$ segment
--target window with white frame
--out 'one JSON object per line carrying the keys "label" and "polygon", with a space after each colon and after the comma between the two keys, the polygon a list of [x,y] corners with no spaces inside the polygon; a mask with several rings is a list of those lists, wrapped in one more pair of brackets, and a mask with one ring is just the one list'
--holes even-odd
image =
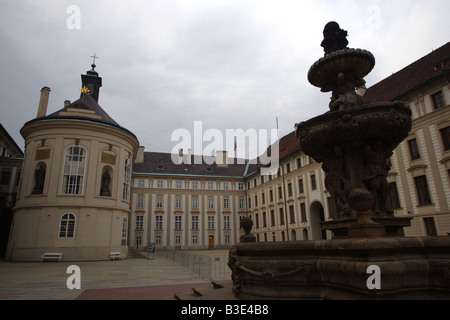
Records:
{"label": "window with white frame", "polygon": [[215,229],[215,217],[213,216],[208,216],[208,229],[213,230],[211,229]]}
{"label": "window with white frame", "polygon": [[157,180],[157,188],[164,188],[164,181],[162,180]]}
{"label": "window with white frame", "polygon": [[181,243],[181,235],[177,235],[179,234],[175,235],[175,243],[176,245],[180,245]]}
{"label": "window with white frame", "polygon": [[197,243],[198,245],[198,235],[194,234],[192,237],[192,244],[196,245]]}
{"label": "window with white frame", "polygon": [[191,217],[191,226],[192,230],[198,230],[199,228],[199,217],[196,215]]}
{"label": "window with white frame", "polygon": [[199,188],[199,184],[198,181],[193,181],[192,184],[192,189],[198,189]]}
{"label": "window with white frame", "polygon": [[161,235],[156,235],[155,238],[155,244],[160,245],[162,244],[162,239]]}
{"label": "window with white frame", "polygon": [[194,209],[198,209],[198,199],[197,197],[193,197],[192,200],[192,208]]}
{"label": "window with white frame", "polygon": [[74,236],[75,224],[76,220],[74,215],[71,213],[66,213],[61,217],[60,221],[59,232],[59,238],[73,238]]}
{"label": "window with white frame", "polygon": [[224,238],[224,240],[225,244],[229,244],[231,242],[230,239],[230,235],[226,234]]}
{"label": "window with white frame", "polygon": [[244,190],[244,183],[243,182],[239,182],[238,185],[238,190]]}
{"label": "window with white frame", "polygon": [[181,189],[182,187],[182,181],[179,181],[177,180],[175,185],[176,189]]}
{"label": "window with white frame", "polygon": [[143,208],[144,206],[144,196],[140,195],[138,195],[137,198],[137,205],[136,203],[137,208]]}
{"label": "window with white frame", "polygon": [[156,208],[163,208],[163,198],[159,196],[159,197],[156,198]]}
{"label": "window with white frame", "polygon": [[163,230],[163,216],[156,216],[155,219],[155,230]]}
{"label": "window with white frame", "polygon": [[229,183],[227,182],[223,182],[223,190],[229,190]]}
{"label": "window with white frame", "polygon": [[208,190],[213,190],[214,188],[214,182],[208,181]]}
{"label": "window with white frame", "polygon": [[137,215],[136,218],[136,223],[135,230],[143,230],[143,217],[144,219],[143,215]]}
{"label": "window with white frame", "polygon": [[71,146],[66,149],[63,176],[63,180],[62,193],[64,194],[75,195],[83,193],[83,185],[85,172],[86,160],[86,151],[83,147],[77,146]]}
{"label": "window with white frame", "polygon": [[231,225],[230,222],[230,216],[226,216],[222,217],[224,218],[224,228],[225,230],[229,230]]}
{"label": "window with white frame", "polygon": [[214,207],[214,198],[208,198],[208,209],[213,209]]}
{"label": "window with white frame", "polygon": [[244,198],[240,198],[239,201],[239,209],[244,209],[245,207],[245,200]]}
{"label": "window with white frame", "polygon": [[124,167],[124,173],[123,192],[123,200],[129,200],[130,187],[131,175],[131,160],[130,158],[126,158],[125,160]]}
{"label": "window with white frame", "polygon": [[175,230],[181,230],[182,228],[182,217],[181,215],[177,215],[176,217],[175,215]]}
{"label": "window with white frame", "polygon": [[175,208],[179,209],[180,208],[182,207],[182,198],[180,197],[176,197],[175,200]]}
{"label": "window with white frame", "polygon": [[122,228],[121,245],[123,245],[123,246],[127,245],[127,238],[128,222],[126,216],[124,219],[123,217]]}
{"label": "window with white frame", "polygon": [[223,201],[224,201],[223,204],[223,208],[225,209],[229,209],[229,198],[224,198]]}
{"label": "window with white frame", "polygon": [[140,188],[144,188],[145,186],[145,180],[143,179],[139,179],[138,182],[138,187]]}

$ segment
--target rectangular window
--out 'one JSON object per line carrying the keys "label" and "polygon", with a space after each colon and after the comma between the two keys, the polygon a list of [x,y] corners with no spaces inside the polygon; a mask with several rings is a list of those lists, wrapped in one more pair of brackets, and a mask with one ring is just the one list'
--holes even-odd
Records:
{"label": "rectangular window", "polygon": [[208,229],[212,230],[215,229],[215,217],[213,216],[208,216]]}
{"label": "rectangular window", "polygon": [[411,160],[415,160],[420,158],[420,154],[418,146],[417,141],[416,139],[412,139],[408,141],[409,151],[410,149]]}
{"label": "rectangular window", "polygon": [[273,191],[271,188],[269,191],[269,196],[270,202],[273,202],[274,200],[273,195]]}
{"label": "rectangular window", "polygon": [[450,126],[442,129],[440,129],[440,131],[443,143],[444,149],[445,151],[450,150]]}
{"label": "rectangular window", "polygon": [[246,207],[244,207],[245,205],[244,200],[245,202],[244,198],[240,198],[239,201],[239,209],[243,209]]}
{"label": "rectangular window", "polygon": [[156,208],[162,208],[163,206],[163,198],[161,197],[157,197],[156,202]]}
{"label": "rectangular window", "polygon": [[197,243],[198,245],[198,234],[197,236],[196,234],[192,236],[192,244],[196,245]]}
{"label": "rectangular window", "polygon": [[164,188],[164,181],[162,180],[157,180],[157,188]]}
{"label": "rectangular window", "polygon": [[160,245],[161,245],[162,241],[162,239],[161,235],[156,235],[155,238],[155,244]]}
{"label": "rectangular window", "polygon": [[238,190],[244,190],[244,183],[240,182],[239,182],[238,186]]}
{"label": "rectangular window", "polygon": [[301,203],[300,205],[301,215],[301,222],[306,222],[307,220],[306,208],[305,203]]}
{"label": "rectangular window", "polygon": [[192,208],[194,209],[198,209],[198,199],[197,197],[193,197],[192,200]]}
{"label": "rectangular window", "polygon": [[290,219],[290,223],[295,223],[295,215],[294,206],[289,206]]}
{"label": "rectangular window", "polygon": [[176,189],[181,189],[182,187],[182,181],[176,181]]}
{"label": "rectangular window", "polygon": [[191,226],[192,230],[198,230],[199,228],[199,217],[197,216],[192,216],[191,221]]}
{"label": "rectangular window", "polygon": [[270,213],[271,221],[271,226],[275,226],[275,211],[273,210],[272,209]]}
{"label": "rectangular window", "polygon": [[144,197],[140,195],[137,198],[137,208],[143,208],[144,206]]}
{"label": "rectangular window", "polygon": [[226,236],[225,234],[224,240],[225,244],[229,244],[231,242],[230,237],[231,236],[227,234]]}
{"label": "rectangular window", "polygon": [[181,243],[181,235],[177,235],[179,234],[175,235],[175,243],[176,245],[180,245]]}
{"label": "rectangular window", "polygon": [[143,218],[145,218],[141,215],[137,215],[139,216],[136,216],[136,230],[143,230]]}
{"label": "rectangular window", "polygon": [[214,207],[214,198],[208,198],[208,209],[213,209]]}
{"label": "rectangular window", "polygon": [[155,230],[163,230],[163,216],[156,216],[155,219]]}
{"label": "rectangular window", "polygon": [[263,217],[263,227],[267,227],[267,221],[266,212],[263,212],[262,219]]}
{"label": "rectangular window", "polygon": [[229,198],[224,198],[223,201],[224,199],[223,208],[225,209],[229,209]]}
{"label": "rectangular window", "polygon": [[424,176],[414,177],[418,197],[420,205],[424,205],[431,204],[431,198],[429,192],[426,176]]}
{"label": "rectangular window", "polygon": [[290,183],[288,183],[288,197],[292,197],[293,194],[292,189],[292,184]]}
{"label": "rectangular window", "polygon": [[441,108],[445,106],[444,98],[442,92],[440,91],[437,93],[432,95],[433,104],[435,109],[437,109]]}
{"label": "rectangular window", "polygon": [[285,224],[284,220],[285,222],[284,217],[284,212],[283,208],[279,208],[279,215],[280,221],[280,225],[284,225]]}
{"label": "rectangular window", "polygon": [[229,230],[231,225],[230,222],[230,216],[226,216],[222,217],[224,218],[224,228],[225,230]]}
{"label": "rectangular window", "polygon": [[223,182],[223,190],[229,190],[229,183],[227,182]]}
{"label": "rectangular window", "polygon": [[316,178],[315,174],[312,174],[311,177],[311,188],[312,190],[316,190],[317,188],[316,182]]}
{"label": "rectangular window", "polygon": [[145,180],[141,179],[139,179],[138,182],[138,187],[140,188],[144,188],[145,184]]}
{"label": "rectangular window", "polygon": [[175,230],[181,230],[182,228],[182,217],[181,215],[177,215],[176,217],[175,215]]}
{"label": "rectangular window", "polygon": [[396,209],[400,208],[400,203],[397,189],[396,182],[391,182],[393,183],[389,183],[389,198],[391,206],[392,209]]}
{"label": "rectangular window", "polygon": [[180,209],[182,206],[182,198],[180,197],[176,197],[175,200],[175,208]]}
{"label": "rectangular window", "polygon": [[208,190],[213,190],[214,188],[214,183],[209,181],[208,184]]}
{"label": "rectangular window", "polygon": [[433,217],[429,217],[427,218],[423,218],[424,223],[426,228],[427,235],[430,236],[436,236],[437,234],[436,226],[435,225],[434,219]]}
{"label": "rectangular window", "polygon": [[192,184],[192,189],[194,189],[194,190],[198,189],[199,184],[198,181],[193,181]]}
{"label": "rectangular window", "polygon": [[299,179],[298,181],[299,187],[299,191],[301,194],[304,193],[303,180],[304,179]]}

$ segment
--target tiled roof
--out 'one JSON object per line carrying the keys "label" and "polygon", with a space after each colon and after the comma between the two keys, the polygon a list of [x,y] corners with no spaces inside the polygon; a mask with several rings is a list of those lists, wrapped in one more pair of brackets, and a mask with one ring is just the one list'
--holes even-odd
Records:
{"label": "tiled roof", "polygon": [[[132,132],[121,126],[114,120],[102,109],[91,95],[86,94],[83,99],[79,99],[73,102],[61,109],[49,115],[33,119],[25,124],[45,120],[84,120],[92,122],[104,123],[118,128],[127,132],[135,136]],[[91,111],[88,113],[83,113],[83,111]],[[81,112],[76,112],[78,110]]]}
{"label": "tiled roof", "polygon": [[[172,162],[172,153],[148,152],[144,152],[144,162],[136,162],[134,166],[134,174],[149,174],[172,175],[200,176],[221,177],[239,177],[243,178],[247,172],[255,171],[258,165],[254,164],[248,164],[248,160],[239,159],[238,163],[237,159],[229,158],[228,161],[229,165],[225,166],[217,165],[214,157],[203,157],[196,155],[191,155],[191,164]],[[178,154],[174,154],[174,159],[178,160]],[[184,159],[187,160],[187,155],[184,155]]]}
{"label": "tiled roof", "polygon": [[369,88],[364,96],[364,100],[368,103],[372,102],[391,101],[397,100],[409,92],[437,78],[447,75],[450,69],[450,41],[448,43],[433,51],[429,54],[416,61],[399,71],[395,73]]}

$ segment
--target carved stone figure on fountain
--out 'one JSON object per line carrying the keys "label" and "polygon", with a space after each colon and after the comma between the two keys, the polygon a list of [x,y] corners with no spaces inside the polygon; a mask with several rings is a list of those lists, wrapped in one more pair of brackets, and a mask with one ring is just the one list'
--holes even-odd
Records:
{"label": "carved stone figure on fountain", "polygon": [[362,174],[362,179],[367,188],[372,194],[374,200],[372,210],[376,214],[386,213],[384,214],[392,215],[393,212],[390,207],[388,200],[388,193],[389,185],[386,178],[388,174],[389,169],[386,164],[386,160],[390,154],[386,154],[385,147],[380,139],[375,139],[375,140],[365,145],[364,150],[364,171]]}
{"label": "carved stone figure on fountain", "polygon": [[335,210],[332,214],[333,217],[349,217],[353,216],[352,212],[347,199],[350,192],[349,183],[345,176],[344,169],[345,171],[345,161],[341,150],[339,146],[334,146],[333,150],[327,154],[332,155],[323,160],[322,168],[326,173],[325,182],[325,186],[331,195]]}

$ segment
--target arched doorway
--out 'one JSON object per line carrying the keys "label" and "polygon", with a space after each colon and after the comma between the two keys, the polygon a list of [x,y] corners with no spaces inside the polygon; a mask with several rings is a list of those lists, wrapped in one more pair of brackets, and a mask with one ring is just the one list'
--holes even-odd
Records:
{"label": "arched doorway", "polygon": [[316,201],[311,204],[310,209],[311,232],[311,236],[312,240],[315,240],[326,239],[326,231],[321,228],[321,222],[325,221],[324,210],[323,206],[320,202]]}
{"label": "arched doorway", "polygon": [[303,234],[303,240],[309,240],[308,237],[308,231],[305,227],[302,232]]}
{"label": "arched doorway", "polygon": [[297,231],[293,230],[291,232],[291,239],[289,240],[293,241],[296,241],[296,232]]}

